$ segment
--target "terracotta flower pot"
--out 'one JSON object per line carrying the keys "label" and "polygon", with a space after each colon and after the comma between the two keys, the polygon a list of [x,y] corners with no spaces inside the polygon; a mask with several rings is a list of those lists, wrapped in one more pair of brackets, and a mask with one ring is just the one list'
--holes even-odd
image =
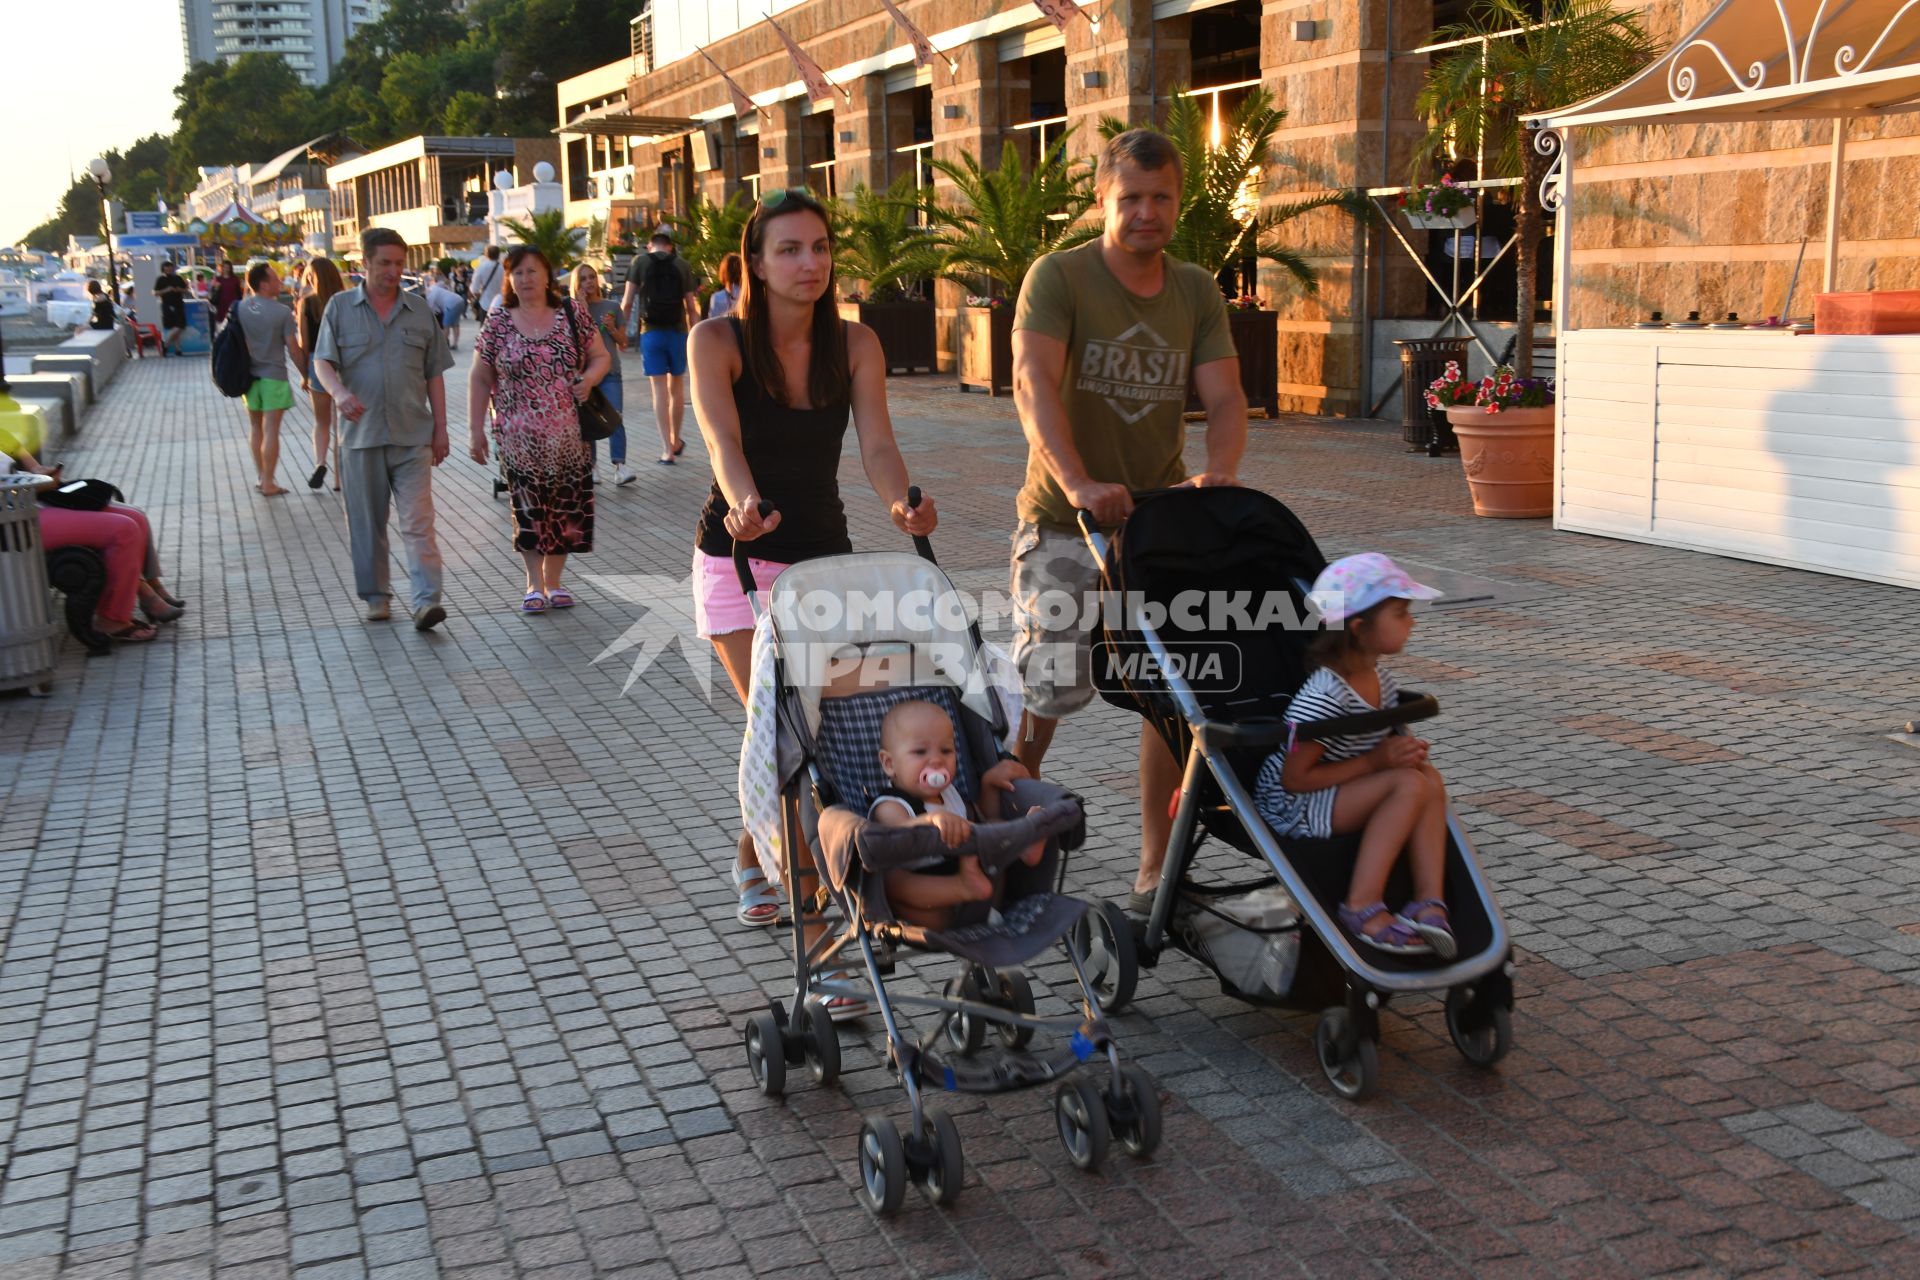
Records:
{"label": "terracotta flower pot", "polygon": [[1450,407],[1446,413],[1459,441],[1461,458],[1478,516],[1497,518],[1541,518],[1552,514],[1554,409],[1550,406],[1538,408],[1513,408],[1494,413],[1475,407]]}

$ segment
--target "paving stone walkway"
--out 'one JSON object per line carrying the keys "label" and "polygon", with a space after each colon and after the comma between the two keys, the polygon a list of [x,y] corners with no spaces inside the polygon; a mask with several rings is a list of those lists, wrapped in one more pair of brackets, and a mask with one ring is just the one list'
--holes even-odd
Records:
{"label": "paving stone walkway", "polygon": [[[0,1276],[315,1280],[717,1276],[1275,1276],[1920,1275],[1920,753],[1887,737],[1920,710],[1912,592],[1472,517],[1457,462],[1404,455],[1392,429],[1303,418],[1256,425],[1244,477],[1289,501],[1332,554],[1378,548],[1479,598],[1426,616],[1400,671],[1446,706],[1428,736],[1521,945],[1515,1053],[1491,1075],[1458,1060],[1433,1000],[1395,1004],[1384,1017],[1381,1095],[1358,1107],[1333,1098],[1312,1062],[1310,1018],[1248,1008],[1178,955],[1150,974],[1118,1033],[1161,1083],[1168,1127],[1159,1158],[1080,1175],[1055,1140],[1045,1091],[953,1103],[970,1171],[962,1202],[877,1221],[855,1202],[854,1138],[866,1110],[903,1111],[871,1028],[846,1033],[844,1087],[762,1099],[744,1069],[737,1025],[783,970],[779,940],[732,922],[733,761],[741,718],[717,669],[656,648],[687,572],[690,532],[709,477],[697,439],[679,467],[642,466],[639,484],[600,492],[598,552],[581,562],[572,614],[522,619],[504,506],[459,449],[436,480],[452,617],[438,635],[358,620],[337,501],[306,491],[305,418],[290,422],[280,500],[250,491],[240,411],[217,397],[197,360],[132,364],[62,457],[71,473],[112,477],[154,516],[171,582],[193,610],[158,643],[87,661],[68,648],[54,697],[0,702]],[[937,550],[964,588],[999,587],[1023,450],[1010,407],[923,377],[889,384],[912,473],[941,503]],[[1090,896],[1120,892],[1137,851],[1132,719],[1101,706],[1065,726],[1049,767],[1090,801],[1093,837],[1069,881]],[[844,471],[858,546],[896,547],[850,453]]]}

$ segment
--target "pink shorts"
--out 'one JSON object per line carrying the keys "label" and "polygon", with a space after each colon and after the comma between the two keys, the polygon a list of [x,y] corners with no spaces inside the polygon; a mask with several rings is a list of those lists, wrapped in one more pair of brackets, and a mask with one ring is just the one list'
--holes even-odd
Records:
{"label": "pink shorts", "polygon": [[[742,589],[732,558],[713,556],[696,548],[692,568],[696,628],[699,638],[709,638],[737,631],[752,631],[755,622],[751,606]],[[778,575],[789,566],[783,563],[749,558],[749,564],[762,599]]]}

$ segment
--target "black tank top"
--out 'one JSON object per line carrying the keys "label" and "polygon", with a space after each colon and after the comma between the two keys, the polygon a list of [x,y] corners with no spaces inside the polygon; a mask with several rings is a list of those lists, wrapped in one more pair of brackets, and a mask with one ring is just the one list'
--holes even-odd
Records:
{"label": "black tank top", "polygon": [[[744,366],[732,388],[745,459],[763,501],[771,502],[782,518],[778,528],[747,545],[753,558],[788,564],[852,550],[837,480],[851,400],[819,408],[799,409],[780,405],[747,372]],[[730,559],[735,544],[723,525],[728,504],[716,480],[695,532],[698,549],[708,554]],[[745,350],[739,320],[728,316],[737,346]]]}

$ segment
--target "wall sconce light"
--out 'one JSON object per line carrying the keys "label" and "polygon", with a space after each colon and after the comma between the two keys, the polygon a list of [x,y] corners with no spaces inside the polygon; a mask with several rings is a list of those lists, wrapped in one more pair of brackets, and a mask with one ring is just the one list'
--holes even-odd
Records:
{"label": "wall sconce light", "polygon": [[957,104],[944,104],[941,110],[942,119],[958,119],[963,118],[963,108]]}
{"label": "wall sconce light", "polygon": [[1320,23],[1315,20],[1296,20],[1293,24],[1293,36],[1296,41],[1313,41],[1322,38],[1320,31]]}
{"label": "wall sconce light", "polygon": [[855,142],[855,132],[851,130],[843,130],[838,132],[838,141],[843,144],[851,144]]}
{"label": "wall sconce light", "polygon": [[1084,72],[1082,76],[1083,88],[1088,89],[1096,89],[1104,86],[1104,72],[1096,70]]}
{"label": "wall sconce light", "polygon": [[770,159],[778,157],[778,148],[771,146],[762,147],[762,157]]}

